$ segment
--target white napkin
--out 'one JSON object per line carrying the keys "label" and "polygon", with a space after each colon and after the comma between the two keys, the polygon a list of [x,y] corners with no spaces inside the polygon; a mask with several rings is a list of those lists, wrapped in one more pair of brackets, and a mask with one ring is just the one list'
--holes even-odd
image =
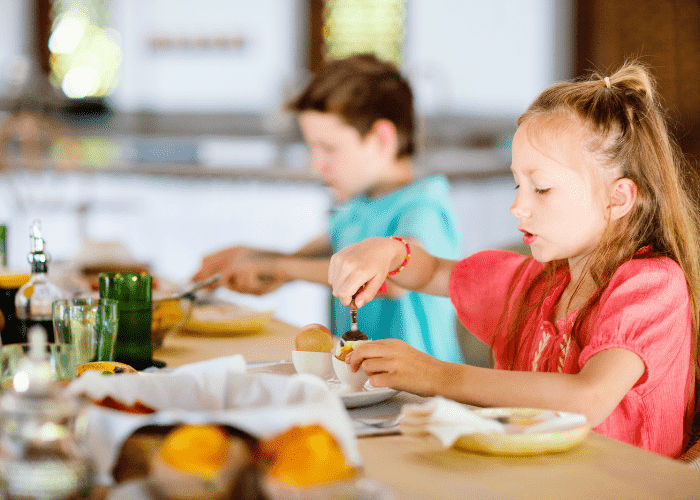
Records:
{"label": "white napkin", "polygon": [[[476,413],[467,405],[462,404],[437,396],[422,404],[408,404],[403,406],[400,429],[403,434],[414,435],[430,434],[438,438],[444,447],[450,447],[461,437],[469,434],[490,433],[522,433],[527,434],[553,431],[571,428],[586,424],[586,417],[581,414],[563,412],[543,411],[532,418],[538,423],[519,424],[517,420],[512,423],[502,423],[494,418],[489,418]],[[492,409],[494,415],[498,415],[498,409]]]}
{"label": "white napkin", "polygon": [[138,428],[148,425],[168,425],[178,423],[214,423],[230,425],[262,439],[266,439],[295,425],[319,424],[336,437],[349,463],[360,467],[362,461],[352,428],[352,423],[342,402],[320,378],[309,375],[244,374],[245,364],[230,357],[187,365],[167,373],[106,376],[89,371],[72,381],[66,390],[71,395],[84,394],[96,401],[110,395],[124,404],[132,404],[137,400],[159,411],[148,415],[136,415],[92,405],[87,410],[85,425],[85,445],[96,466],[98,484],[113,485],[112,471],[123,443]]}

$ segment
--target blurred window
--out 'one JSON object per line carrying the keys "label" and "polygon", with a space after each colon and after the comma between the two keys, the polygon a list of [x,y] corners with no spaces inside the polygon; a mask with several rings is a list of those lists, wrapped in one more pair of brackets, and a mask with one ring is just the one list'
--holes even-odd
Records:
{"label": "blurred window", "polygon": [[310,30],[309,65],[311,70],[317,69],[325,58],[340,59],[356,53],[367,52],[376,54],[379,58],[393,62],[400,66],[402,62],[402,57],[406,12],[406,0],[310,0]]}
{"label": "blurred window", "polygon": [[105,96],[113,91],[122,57],[119,35],[116,31],[108,27],[108,2],[104,0],[52,0],[48,1],[36,0],[37,13],[39,52],[43,69],[48,73],[52,85],[62,90],[67,97],[75,99]]}

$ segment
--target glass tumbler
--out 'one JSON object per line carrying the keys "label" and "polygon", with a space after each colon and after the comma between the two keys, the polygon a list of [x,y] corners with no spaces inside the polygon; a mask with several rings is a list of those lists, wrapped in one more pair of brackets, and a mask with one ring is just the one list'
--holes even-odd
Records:
{"label": "glass tumbler", "polygon": [[151,332],[152,310],[152,276],[146,273],[116,272],[100,274],[100,297],[117,301],[118,317],[118,331],[115,346],[114,360],[128,364],[136,369],[140,370],[153,366]]}
{"label": "glass tumbler", "polygon": [[52,305],[52,317],[56,342],[73,346],[77,365],[93,361],[114,361],[114,350],[118,327],[118,318],[117,301],[109,299],[86,298],[88,299],[68,299],[54,301]]}

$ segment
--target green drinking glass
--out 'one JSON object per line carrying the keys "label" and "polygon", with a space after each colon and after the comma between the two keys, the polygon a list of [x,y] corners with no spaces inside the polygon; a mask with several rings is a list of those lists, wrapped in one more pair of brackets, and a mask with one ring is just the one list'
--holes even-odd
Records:
{"label": "green drinking glass", "polygon": [[100,274],[100,297],[117,301],[118,317],[118,331],[114,351],[114,361],[126,363],[138,370],[142,370],[154,365],[152,355],[153,353],[151,335],[152,309],[152,276],[146,273],[116,272]]}

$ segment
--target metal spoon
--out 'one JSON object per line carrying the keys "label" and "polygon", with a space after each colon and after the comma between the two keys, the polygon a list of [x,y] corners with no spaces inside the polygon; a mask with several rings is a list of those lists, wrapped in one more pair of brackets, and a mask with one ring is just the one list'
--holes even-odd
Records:
{"label": "metal spoon", "polygon": [[345,342],[350,341],[369,340],[369,337],[364,333],[359,330],[357,323],[357,308],[355,304],[355,297],[354,295],[350,305],[351,319],[351,326],[350,330],[344,333],[341,338],[341,347]]}
{"label": "metal spoon", "polygon": [[216,274],[208,278],[194,282],[182,291],[176,293],[171,296],[160,299],[153,300],[153,302],[157,302],[169,300],[177,300],[185,298],[194,298],[194,292],[195,292],[220,280],[222,275]]}

